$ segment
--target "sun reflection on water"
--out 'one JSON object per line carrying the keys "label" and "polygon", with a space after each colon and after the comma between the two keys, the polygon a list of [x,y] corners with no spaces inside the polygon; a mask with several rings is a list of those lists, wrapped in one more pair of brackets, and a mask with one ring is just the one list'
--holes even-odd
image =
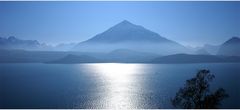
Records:
{"label": "sun reflection on water", "polygon": [[137,89],[136,84],[138,84],[138,79],[135,77],[136,75],[141,73],[142,66],[138,64],[130,64],[112,63],[107,63],[103,64],[96,64],[92,65],[95,71],[103,77],[102,79],[105,83],[105,88],[104,90],[105,92],[102,100],[105,100],[106,105],[105,108],[121,109],[126,108],[136,108],[136,100],[134,100],[133,95],[134,91],[137,91],[138,87]]}

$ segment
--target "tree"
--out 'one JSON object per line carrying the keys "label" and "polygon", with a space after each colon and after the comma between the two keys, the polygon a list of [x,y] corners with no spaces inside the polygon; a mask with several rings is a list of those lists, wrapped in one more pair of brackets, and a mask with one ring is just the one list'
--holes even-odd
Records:
{"label": "tree", "polygon": [[224,99],[228,97],[228,95],[223,88],[220,88],[213,93],[210,92],[209,87],[210,87],[209,82],[210,82],[216,77],[212,74],[211,74],[209,70],[199,70],[196,75],[197,76],[189,80],[186,80],[186,83],[184,88],[180,88],[176,95],[171,101],[174,107],[179,108],[190,109],[197,108],[195,109],[208,108],[216,108],[221,104],[220,102]]}

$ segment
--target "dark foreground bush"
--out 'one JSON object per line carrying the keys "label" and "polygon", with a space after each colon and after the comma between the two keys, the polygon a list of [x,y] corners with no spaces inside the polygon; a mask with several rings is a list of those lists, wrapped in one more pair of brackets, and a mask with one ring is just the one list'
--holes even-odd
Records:
{"label": "dark foreground bush", "polygon": [[198,71],[195,77],[189,80],[186,80],[186,83],[184,87],[179,89],[179,90],[176,94],[176,95],[171,101],[174,107],[179,108],[187,109],[191,109],[195,108],[197,109],[206,108],[204,109],[211,108],[216,108],[221,104],[220,102],[224,99],[228,97],[228,95],[223,88],[220,88],[214,92],[210,92],[209,88],[210,86],[209,82],[210,82],[216,77],[212,74],[211,74],[209,70],[201,70],[199,71]]}

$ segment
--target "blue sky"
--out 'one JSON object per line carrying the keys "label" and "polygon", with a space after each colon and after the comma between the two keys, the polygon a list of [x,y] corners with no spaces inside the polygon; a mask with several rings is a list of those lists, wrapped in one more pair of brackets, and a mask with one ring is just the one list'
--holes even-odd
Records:
{"label": "blue sky", "polygon": [[0,2],[0,37],[14,36],[23,39],[35,39],[39,41],[53,44],[65,42],[78,42],[86,40],[102,32],[123,20],[127,20],[135,24],[141,25],[148,29],[158,33],[164,37],[178,42],[185,45],[198,46],[202,45],[206,43],[213,44],[219,44],[232,37],[233,36],[240,36],[240,2],[172,2],[95,2],[45,2]]}

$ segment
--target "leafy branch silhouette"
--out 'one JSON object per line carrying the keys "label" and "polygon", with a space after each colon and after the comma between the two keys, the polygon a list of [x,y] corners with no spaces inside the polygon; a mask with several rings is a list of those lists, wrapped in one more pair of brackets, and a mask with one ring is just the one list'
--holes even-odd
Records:
{"label": "leafy branch silhouette", "polygon": [[220,103],[221,101],[229,96],[225,91],[223,88],[220,88],[215,91],[216,92],[211,93],[209,88],[210,86],[209,82],[210,82],[216,77],[212,74],[211,74],[209,70],[205,70],[199,70],[194,78],[187,80],[186,79],[186,83],[184,87],[179,89],[179,90],[176,94],[176,95],[171,101],[174,107],[178,108],[191,109],[213,108],[217,108],[217,107],[222,104]]}

